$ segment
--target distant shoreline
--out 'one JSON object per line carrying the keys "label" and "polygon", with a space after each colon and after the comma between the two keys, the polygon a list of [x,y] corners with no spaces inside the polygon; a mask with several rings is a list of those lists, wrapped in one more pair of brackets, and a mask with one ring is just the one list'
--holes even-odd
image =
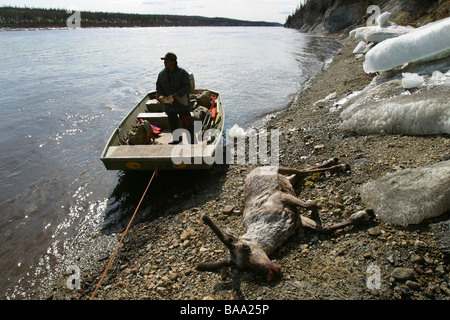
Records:
{"label": "distant shoreline", "polygon": [[79,19],[78,23],[81,28],[111,28],[142,27],[167,27],[226,26],[283,27],[282,23],[259,21],[249,21],[217,17],[212,18],[199,16],[166,15],[156,14],[138,14],[116,13],[80,11],[77,17],[73,16],[71,12],[63,9],[45,9],[29,8],[7,7],[0,7],[0,30],[33,29],[54,29],[67,28],[67,24],[70,19]]}
{"label": "distant shoreline", "polygon": [[[92,26],[86,27],[77,28],[78,30],[83,29],[114,29],[137,28],[186,28],[215,27],[219,28],[226,27],[238,27],[242,28],[257,27],[262,27],[260,26]],[[17,31],[36,31],[57,30],[72,30],[71,28],[63,27],[0,27],[0,32]],[[284,26],[278,26],[280,29]],[[270,26],[261,26],[264,27],[270,27]],[[273,27],[278,27],[276,26],[272,26]]]}

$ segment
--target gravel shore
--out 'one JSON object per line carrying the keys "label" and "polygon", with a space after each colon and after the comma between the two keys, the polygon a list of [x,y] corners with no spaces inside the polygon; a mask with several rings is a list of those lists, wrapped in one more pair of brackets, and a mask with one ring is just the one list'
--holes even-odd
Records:
{"label": "gravel shore", "polygon": [[[331,234],[323,235],[307,230],[300,230],[272,255],[271,259],[282,267],[282,278],[270,284],[257,275],[232,269],[222,272],[200,272],[194,269],[199,262],[220,260],[228,254],[224,246],[201,221],[202,215],[208,214],[221,226],[242,232],[243,186],[245,176],[253,167],[246,165],[221,165],[205,172],[161,173],[155,181],[154,191],[143,200],[153,202],[153,212],[130,230],[95,296],[95,300],[135,300],[139,299],[162,300],[300,300],[337,299],[345,300],[450,299],[450,282],[448,257],[441,249],[432,228],[432,224],[450,219],[450,213],[404,228],[390,226],[377,219],[363,225],[353,226]],[[331,64],[322,70],[294,100],[288,108],[271,116],[266,125],[267,130],[278,129],[280,133],[280,165],[301,168],[335,157],[351,166],[351,171],[346,173],[314,176],[295,186],[299,198],[316,200],[319,204],[319,214],[324,225],[341,221],[354,212],[365,209],[360,199],[359,189],[362,184],[379,178],[390,172],[432,164],[449,157],[450,141],[448,136],[364,135],[349,135],[339,129],[340,119],[338,113],[330,112],[328,104],[313,104],[334,92],[340,97],[361,90],[371,82],[374,77],[363,72],[361,60],[356,59],[352,52],[358,41],[350,38],[340,39],[344,45]],[[100,259],[92,270],[83,270],[81,289],[73,291],[61,287],[52,295],[52,299],[90,299],[109,259]],[[177,179],[178,186],[169,186],[166,181]],[[116,233],[118,240],[122,234]],[[379,282],[374,280],[379,274]]]}

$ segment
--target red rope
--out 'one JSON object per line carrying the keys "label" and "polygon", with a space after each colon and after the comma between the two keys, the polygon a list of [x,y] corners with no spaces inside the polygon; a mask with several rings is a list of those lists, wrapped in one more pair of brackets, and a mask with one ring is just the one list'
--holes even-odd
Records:
{"label": "red rope", "polygon": [[90,299],[92,301],[97,292],[113,260],[127,233],[142,202],[154,178],[157,174],[157,170],[155,169],[153,174],[145,190],[137,207],[131,219],[114,252],[99,282]]}

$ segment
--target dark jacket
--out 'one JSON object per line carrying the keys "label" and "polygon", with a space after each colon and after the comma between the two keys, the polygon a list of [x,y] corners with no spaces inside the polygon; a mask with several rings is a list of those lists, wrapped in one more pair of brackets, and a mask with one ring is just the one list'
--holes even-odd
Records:
{"label": "dark jacket", "polygon": [[183,112],[188,111],[188,95],[190,91],[191,87],[190,78],[188,72],[181,68],[177,67],[171,74],[167,69],[162,70],[159,74],[157,79],[156,86],[158,96],[169,96],[175,93],[178,93],[178,98],[171,104],[165,104],[164,108],[166,112]]}

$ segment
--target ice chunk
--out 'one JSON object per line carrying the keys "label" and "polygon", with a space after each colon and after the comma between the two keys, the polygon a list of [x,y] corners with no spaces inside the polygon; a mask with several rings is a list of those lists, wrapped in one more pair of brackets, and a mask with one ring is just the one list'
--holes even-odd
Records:
{"label": "ice chunk", "polygon": [[353,51],[353,53],[361,53],[365,51],[363,50],[365,50],[367,46],[365,42],[361,41],[360,41],[358,45],[357,45]]}
{"label": "ice chunk", "polygon": [[366,42],[374,42],[378,43],[388,39],[398,37],[405,34],[412,32],[416,28],[401,26],[394,25],[387,27],[373,26],[363,27],[352,30],[349,34],[356,39],[360,39]]}
{"label": "ice chunk", "polygon": [[337,93],[335,92],[334,92],[330,94],[323,99],[319,100],[314,103],[314,105],[317,105],[328,101],[332,99],[336,98]]}
{"label": "ice chunk", "polygon": [[428,81],[427,85],[435,85],[450,84],[450,74],[448,71],[447,74],[443,74],[443,73],[437,70],[435,71],[434,71],[431,77]]}
{"label": "ice chunk", "polygon": [[431,60],[444,57],[450,53],[450,18],[446,18],[426,25],[408,33],[395,38],[385,40],[370,50],[366,55],[366,59],[363,66],[366,73],[370,73],[389,70],[409,62],[415,62],[423,60]]}
{"label": "ice chunk", "polygon": [[338,93],[334,92],[330,94],[323,99],[326,101],[336,98],[337,94]]}
{"label": "ice chunk", "polygon": [[360,91],[355,91],[357,92],[352,92],[352,93],[343,97],[338,101],[334,103],[334,107],[330,108],[329,112],[335,112],[341,109],[342,105],[346,104],[347,102],[357,96],[362,92]]}
{"label": "ice chunk", "polygon": [[424,83],[424,79],[423,77],[418,75],[419,74],[411,73],[402,73],[403,78],[402,81],[403,87],[406,89],[419,87],[423,85]]}
{"label": "ice chunk", "polygon": [[448,95],[449,89],[447,85],[434,86],[433,88],[427,86],[411,94],[406,94],[401,80],[392,80],[379,85],[371,85],[365,88],[361,93],[350,100],[343,106],[343,110],[340,115],[343,121],[340,127],[342,130],[355,132],[359,134],[379,134],[383,133],[394,134],[401,134],[420,135],[450,133],[450,109],[448,106]]}
{"label": "ice chunk", "polygon": [[391,13],[390,12],[386,12],[377,17],[376,22],[379,26],[387,26],[389,21],[388,21],[391,15]]}
{"label": "ice chunk", "polygon": [[406,227],[410,224],[416,224],[422,222],[424,218],[436,217],[450,209],[450,161],[444,161],[434,165],[411,169],[407,169],[389,174],[375,181],[364,184],[361,188],[361,198],[364,204],[373,209],[376,215],[383,221],[389,224]]}
{"label": "ice chunk", "polygon": [[236,124],[229,130],[228,135],[231,138],[240,138],[245,137],[246,134],[244,129],[240,127]]}
{"label": "ice chunk", "polygon": [[341,125],[341,129],[348,131],[353,131],[359,134],[379,134],[383,133],[394,134],[424,135],[433,134],[441,134],[443,133],[450,134],[449,108],[441,102],[430,99],[416,102],[410,102],[405,104],[392,102],[384,104],[376,104],[371,107],[359,109],[356,113],[351,114],[349,118],[345,119]]}

